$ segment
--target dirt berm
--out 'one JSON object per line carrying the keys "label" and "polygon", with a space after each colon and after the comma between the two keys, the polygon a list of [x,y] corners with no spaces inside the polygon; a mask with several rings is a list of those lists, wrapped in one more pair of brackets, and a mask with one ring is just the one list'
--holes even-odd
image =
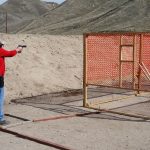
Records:
{"label": "dirt berm", "polygon": [[10,100],[18,98],[34,96],[53,92],[57,92],[72,89],[77,89],[82,88],[82,53],[83,55],[82,48],[82,36],[62,36],[40,35],[12,35],[0,34],[1,39],[6,42],[6,49],[12,49],[16,48],[18,44],[26,44],[27,48],[23,52],[23,53],[12,58],[7,58],[6,61],[7,65],[7,69],[5,78],[6,92],[6,101],[9,102]]}

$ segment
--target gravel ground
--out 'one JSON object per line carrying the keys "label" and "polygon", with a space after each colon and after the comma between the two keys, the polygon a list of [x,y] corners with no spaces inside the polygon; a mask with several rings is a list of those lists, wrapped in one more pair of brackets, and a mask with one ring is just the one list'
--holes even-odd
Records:
{"label": "gravel ground", "polygon": [[[128,117],[121,116],[113,114],[105,113],[101,113],[99,114],[93,114],[82,117],[76,117],[64,119],[53,120],[44,122],[40,122],[34,123],[32,122],[17,126],[9,128],[14,131],[49,141],[68,147],[75,150],[139,150],[150,150],[150,122],[139,119]],[[51,103],[40,104],[39,102],[35,103],[37,99],[41,98],[37,97],[32,99],[28,99],[28,103],[6,105],[5,109],[6,113],[7,113],[32,120],[35,119],[45,118],[54,116],[58,116],[66,114],[70,114],[93,111],[88,109],[82,108],[81,93],[79,92],[78,94],[73,96],[65,95],[66,99],[63,105],[64,96],[60,94],[57,98],[55,102],[51,101]],[[1,150],[9,150],[13,149],[18,150],[32,150],[36,149],[39,150],[43,150],[54,149],[54,148],[46,146],[20,138],[14,136],[6,133],[0,132],[0,138]],[[150,112],[149,106],[149,97],[147,97],[147,102],[145,103],[136,103],[129,106],[128,105],[121,108],[118,108],[115,110],[131,112],[130,111],[139,110],[140,113],[147,111],[147,116]],[[10,117],[6,119],[11,121],[11,123],[23,122],[24,121]],[[19,100],[25,103],[26,100]],[[45,100],[46,102],[46,95]]]}

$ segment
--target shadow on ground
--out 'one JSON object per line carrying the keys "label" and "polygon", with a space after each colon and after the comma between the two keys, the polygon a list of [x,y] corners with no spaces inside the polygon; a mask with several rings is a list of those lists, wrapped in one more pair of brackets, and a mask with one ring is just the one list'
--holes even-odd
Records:
{"label": "shadow on ground", "polygon": [[[45,110],[51,111],[62,114],[68,115],[78,113],[86,113],[91,111],[83,108],[82,105],[83,97],[83,93],[81,89],[78,90],[73,90],[65,91],[57,93],[52,93],[38,96],[12,100],[13,104],[14,103],[31,106]],[[140,115],[150,116],[150,97],[148,96],[150,95],[142,96],[139,95],[138,97],[148,98],[149,100],[145,101],[147,102],[142,102],[124,106],[123,107],[113,108],[112,110]],[[107,97],[112,95],[114,94],[118,94],[122,96],[129,96],[134,94],[131,91],[127,90],[121,90],[109,88],[104,88],[98,87],[100,88],[91,88],[90,87],[88,96],[90,99],[95,98]],[[142,122],[146,120],[144,120],[130,117],[122,116],[114,114],[106,113],[95,113],[97,114],[93,114],[85,116],[84,117],[100,119],[114,120],[121,121],[131,121]]]}

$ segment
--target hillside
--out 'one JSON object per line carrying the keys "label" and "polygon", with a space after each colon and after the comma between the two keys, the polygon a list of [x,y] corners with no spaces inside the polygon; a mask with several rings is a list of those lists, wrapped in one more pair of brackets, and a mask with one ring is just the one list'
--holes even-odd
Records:
{"label": "hillside", "polygon": [[34,33],[38,30],[39,34],[41,32],[39,31],[45,30],[45,34],[49,29],[53,28],[57,28],[57,24],[59,24],[63,25],[64,23],[69,25],[71,23],[72,19],[84,16],[89,13],[95,9],[99,7],[99,5],[103,2],[105,2],[105,0],[70,0],[66,0],[65,2],[60,5],[60,6],[55,9],[51,11],[50,11],[39,18],[35,20],[25,28],[22,31],[28,32],[26,31],[30,30],[28,31]]}
{"label": "hillside", "polygon": [[8,0],[2,5],[0,5],[0,31],[3,32],[5,28],[5,13],[7,10],[8,14],[8,26],[9,32],[16,31],[16,30],[20,30],[20,28],[22,28],[31,21],[31,20],[36,18],[52,9],[53,9],[58,5],[55,3],[48,3],[38,0]]}
{"label": "hillside", "polygon": [[149,25],[150,16],[149,9],[150,5],[150,1],[148,0],[92,0],[66,0],[64,3],[55,9],[45,14],[41,17],[33,21],[22,30],[20,32],[30,33],[51,34],[81,34],[84,32],[89,32],[110,31],[149,31],[150,29],[150,23]]}

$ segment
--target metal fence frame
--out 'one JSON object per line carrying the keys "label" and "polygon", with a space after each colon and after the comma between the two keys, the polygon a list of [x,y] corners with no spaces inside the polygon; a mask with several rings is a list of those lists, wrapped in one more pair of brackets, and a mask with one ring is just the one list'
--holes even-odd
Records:
{"label": "metal fence frame", "polygon": [[[140,43],[139,58],[138,63],[141,64],[142,62],[142,58],[143,42],[143,36],[146,35],[150,35],[150,33],[134,32],[109,32],[105,33],[101,32],[103,33],[85,33],[83,36],[83,55],[84,53],[83,58],[83,106],[86,107],[94,109],[93,107],[92,107],[88,104],[87,89],[90,84],[87,83],[87,55],[88,43],[87,45],[88,36],[105,35],[119,35],[121,37],[123,35],[129,35],[133,36],[133,41],[135,46],[136,44],[135,45],[136,41],[136,37],[137,35],[140,36]],[[138,80],[138,85],[136,89],[135,86],[132,87],[134,88],[130,88],[132,89],[130,90],[137,91],[138,94],[141,91],[146,91],[148,90],[141,90],[140,87],[141,73],[142,69],[139,65],[139,71],[137,76]],[[119,80],[120,84],[119,82],[120,87],[115,87],[118,88],[125,89],[121,87],[121,61],[120,63],[120,69]],[[135,73],[134,68],[134,64],[133,66],[133,78],[134,80]],[[133,52],[135,55],[136,48],[134,45]],[[135,62],[135,57],[133,54],[133,65]],[[121,39],[120,41],[120,46],[121,44]],[[121,55],[120,53],[120,57],[121,59]],[[135,84],[133,83],[134,86]],[[103,86],[106,87],[108,86]],[[102,86],[101,84],[100,86]],[[110,87],[109,85],[108,87]],[[148,92],[149,91],[150,91],[149,89]]]}

